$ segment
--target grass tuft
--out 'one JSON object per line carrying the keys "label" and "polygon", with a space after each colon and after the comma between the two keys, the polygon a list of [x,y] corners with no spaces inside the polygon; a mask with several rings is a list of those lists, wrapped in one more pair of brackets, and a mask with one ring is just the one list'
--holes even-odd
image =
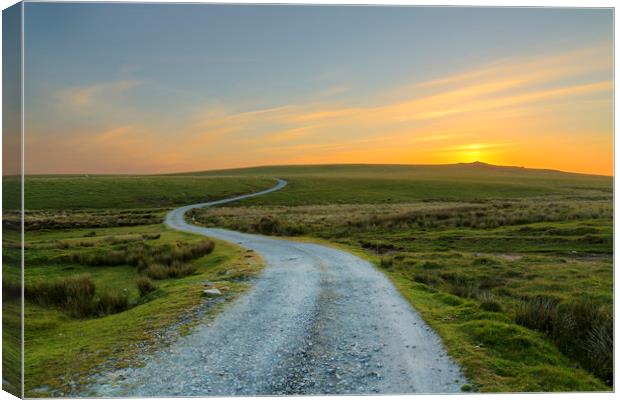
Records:
{"label": "grass tuft", "polygon": [[502,304],[489,292],[485,292],[479,297],[480,303],[480,308],[485,311],[494,312],[502,312],[503,308]]}
{"label": "grass tuft", "polygon": [[107,315],[122,312],[130,308],[128,293],[126,291],[118,290],[113,291],[108,291],[101,293],[98,297],[94,299],[94,305],[97,315]]}
{"label": "grass tuft", "polygon": [[142,297],[152,292],[157,289],[157,285],[149,278],[144,276],[140,276],[136,279],[136,283],[139,291],[140,296]]}
{"label": "grass tuft", "polygon": [[545,298],[537,298],[522,302],[517,308],[515,321],[523,326],[543,332],[553,340],[561,351],[577,360],[585,368],[591,371],[608,384],[611,384],[613,377],[613,319],[609,312],[590,299],[578,299],[564,303]]}
{"label": "grass tuft", "polygon": [[[122,249],[103,251],[105,252],[74,252],[67,256],[63,257],[64,260],[84,265],[95,266],[105,266],[128,265],[136,266],[140,270],[144,269],[153,264],[161,264],[167,266],[171,266],[176,263],[183,262],[187,262],[207,255],[213,252],[214,244],[211,240],[205,239],[198,242],[189,244],[180,242],[175,245],[167,244],[157,246],[151,245],[142,241],[143,236],[139,236],[139,242],[135,243],[130,242],[124,244]],[[113,238],[108,241],[114,243],[118,241]]]}
{"label": "grass tuft", "polygon": [[106,315],[121,312],[130,308],[128,294],[122,291],[102,291],[96,295],[96,286],[89,274],[81,274],[67,277],[62,280],[25,285],[25,299],[45,307],[55,307],[65,312],[72,317],[81,318]]}
{"label": "grass tuft", "polygon": [[169,266],[161,264],[154,264],[150,265],[146,268],[145,273],[148,277],[152,279],[159,280],[171,278],[178,278],[188,276],[194,274],[197,268],[190,264],[186,264],[176,261]]}

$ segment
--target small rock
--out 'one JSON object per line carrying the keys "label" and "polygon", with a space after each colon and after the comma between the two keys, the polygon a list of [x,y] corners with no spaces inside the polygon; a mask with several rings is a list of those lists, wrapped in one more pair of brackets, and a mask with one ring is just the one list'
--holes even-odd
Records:
{"label": "small rock", "polygon": [[203,294],[208,297],[217,297],[222,295],[222,293],[219,289],[213,288],[215,289],[205,289],[203,290]]}
{"label": "small rock", "polygon": [[49,391],[49,387],[47,385],[43,385],[43,386],[33,389],[32,390],[33,393],[47,393]]}

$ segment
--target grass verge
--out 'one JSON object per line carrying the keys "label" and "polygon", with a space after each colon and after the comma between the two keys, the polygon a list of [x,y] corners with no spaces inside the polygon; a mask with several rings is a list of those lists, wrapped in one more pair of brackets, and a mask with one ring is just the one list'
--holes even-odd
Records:
{"label": "grass verge", "polygon": [[[32,267],[27,274],[27,283],[33,284],[54,278],[70,277],[89,272],[91,280],[102,290],[112,289],[123,291],[133,304],[130,309],[100,317],[76,318],[62,308],[45,306],[27,300],[25,335],[27,352],[25,360],[26,380],[26,397],[60,396],[80,393],[96,371],[104,373],[135,363],[138,355],[172,341],[178,335],[187,333],[196,321],[197,310],[205,307],[205,299],[201,296],[205,281],[209,281],[222,290],[226,301],[232,300],[249,287],[249,279],[261,270],[262,264],[257,255],[225,242],[216,241],[212,252],[190,261],[195,271],[187,276],[171,279],[163,279],[147,289],[138,286],[137,280],[145,278],[135,267],[127,265],[95,267],[60,261],[74,248],[36,247],[51,240],[76,241],[84,240],[82,231],[36,232],[30,239]],[[94,241],[111,234],[118,239],[126,235],[145,234],[157,231],[161,236],[154,241],[164,244],[175,243],[201,244],[205,237],[174,231],[158,226],[98,229]],[[225,301],[213,303],[205,309],[208,318],[220,311]]]}
{"label": "grass verge", "polygon": [[[386,262],[386,258],[359,247],[312,237],[286,237],[286,239],[321,244],[350,252],[372,263],[391,280],[400,293],[407,299],[428,324],[440,335],[450,356],[460,365],[469,382],[465,391],[498,392],[611,391],[610,387],[561,352],[543,333],[523,327],[514,322],[514,310],[510,308],[492,311],[485,310],[484,301],[460,297],[415,281],[401,269],[395,268],[394,261]],[[426,255],[419,256],[422,263],[428,262],[428,258],[442,258],[446,264],[445,255]],[[564,293],[568,299],[574,293]],[[457,253],[456,258],[464,257]]]}

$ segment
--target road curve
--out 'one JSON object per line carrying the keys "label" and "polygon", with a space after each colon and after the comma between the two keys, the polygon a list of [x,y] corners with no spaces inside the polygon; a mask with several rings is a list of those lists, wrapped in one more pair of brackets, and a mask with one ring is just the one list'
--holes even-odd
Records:
{"label": "road curve", "polygon": [[211,322],[202,324],[167,348],[150,355],[144,367],[122,370],[123,380],[119,386],[101,382],[90,388],[99,396],[202,396],[225,395],[323,394],[357,394],[440,393],[459,392],[465,381],[458,366],[448,357],[439,338],[426,324],[383,274],[378,271],[368,262],[341,250],[315,244],[302,243],[221,229],[194,226],[184,220],[184,213],[192,208],[222,204],[279,190],[287,184],[279,179],[277,185],[268,190],[224,200],[181,207],[167,214],[166,224],[172,228],[233,242],[260,253],[267,264],[251,289]]}

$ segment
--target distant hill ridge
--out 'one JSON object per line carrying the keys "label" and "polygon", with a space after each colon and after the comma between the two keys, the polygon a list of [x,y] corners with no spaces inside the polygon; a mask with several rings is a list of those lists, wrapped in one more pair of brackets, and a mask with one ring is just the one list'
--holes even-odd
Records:
{"label": "distant hill ridge", "polygon": [[[450,174],[481,175],[480,172],[487,172],[491,175],[501,176],[505,174],[509,176],[517,174],[534,176],[577,177],[592,177],[604,179],[610,179],[614,176],[562,171],[551,169],[529,168],[522,166],[508,166],[491,164],[479,161],[467,163],[439,164],[372,164],[368,163],[312,164],[262,165],[245,167],[164,173],[141,174],[131,173],[122,174],[96,173],[81,174],[77,173],[64,174],[60,173],[40,174],[28,174],[27,177],[56,177],[60,178],[77,177],[84,178],[102,176],[233,176],[247,175],[274,176],[279,174],[298,175],[320,175],[328,173],[353,174],[359,175],[364,173],[375,174],[391,173],[425,175]],[[15,179],[19,176],[5,175],[5,177]]]}
{"label": "distant hill ridge", "polygon": [[173,175],[199,174],[212,175],[250,174],[289,173],[297,173],[318,174],[337,171],[342,172],[361,172],[366,169],[370,172],[383,172],[390,169],[402,171],[409,170],[412,172],[418,172],[445,171],[449,170],[458,171],[479,171],[536,174],[569,175],[586,176],[607,177],[609,176],[573,172],[569,172],[551,169],[529,168],[522,166],[507,166],[491,164],[479,161],[467,163],[441,164],[365,164],[361,163],[341,164],[301,164],[279,165],[265,165],[225,169],[220,169],[179,173]]}

